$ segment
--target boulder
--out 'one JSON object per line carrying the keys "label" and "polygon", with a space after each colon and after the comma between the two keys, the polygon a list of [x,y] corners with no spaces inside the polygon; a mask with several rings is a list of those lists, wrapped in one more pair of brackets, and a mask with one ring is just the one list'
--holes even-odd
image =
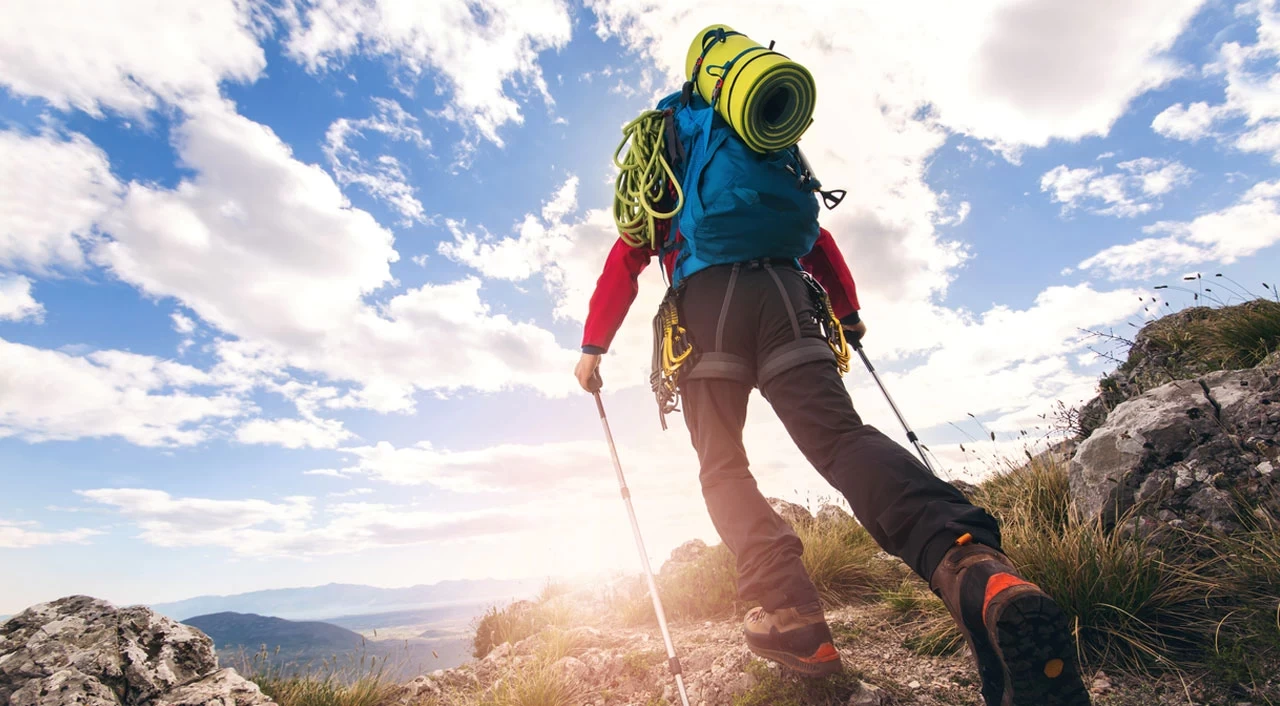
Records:
{"label": "boulder", "polygon": [[1239,517],[1263,512],[1280,518],[1280,485],[1272,472],[1280,451],[1280,368],[1257,367],[1249,370],[1215,372],[1194,380],[1173,382],[1158,387],[1117,406],[1099,428],[1079,446],[1069,466],[1069,478],[1073,505],[1086,521],[1101,518],[1109,527],[1131,509],[1137,513],[1135,525],[1158,536],[1160,528],[1173,527],[1227,533],[1240,529]]}
{"label": "boulder", "polygon": [[695,539],[686,542],[673,550],[668,561],[675,563],[686,563],[695,561],[708,551],[708,547],[705,542],[699,539]]}
{"label": "boulder", "polygon": [[814,520],[812,514],[805,508],[799,505],[777,498],[767,498],[768,502],[772,509],[794,528],[796,528],[807,525]]}
{"label": "boulder", "polygon": [[816,517],[817,521],[821,524],[842,524],[853,520],[852,516],[842,508],[833,504],[824,504],[819,510]]}
{"label": "boulder", "polygon": [[49,706],[68,704],[93,706],[193,706],[204,703],[219,706],[267,706],[273,703],[253,684],[229,669],[219,669],[211,640],[200,631],[157,614],[144,607],[116,608],[108,602],[84,596],[73,596],[30,608],[0,625],[0,702],[16,706]]}

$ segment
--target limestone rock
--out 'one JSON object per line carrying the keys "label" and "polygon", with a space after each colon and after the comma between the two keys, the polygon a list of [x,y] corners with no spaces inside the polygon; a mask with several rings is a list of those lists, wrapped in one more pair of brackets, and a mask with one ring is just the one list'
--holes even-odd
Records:
{"label": "limestone rock", "polygon": [[810,512],[805,508],[799,505],[777,498],[768,498],[768,501],[773,510],[792,526],[793,528],[807,525],[815,520]]}
{"label": "limestone rock", "polygon": [[824,504],[818,511],[816,518],[819,523],[844,523],[853,519],[851,515],[841,507],[831,504]]}
{"label": "limestone rock", "polygon": [[1237,500],[1243,498],[1280,517],[1280,482],[1265,470],[1273,467],[1280,452],[1277,442],[1280,431],[1280,370],[1260,368],[1212,373],[1196,380],[1180,381],[1158,387],[1116,407],[1102,426],[1080,445],[1069,466],[1069,477],[1073,505],[1087,521],[1101,517],[1108,526],[1135,507],[1139,520],[1134,524],[1143,533],[1171,526],[1225,532],[1238,530],[1237,514],[1247,511]]}
{"label": "limestone rock", "polygon": [[851,695],[846,706],[882,706],[888,703],[889,699],[887,693],[878,687],[859,680],[857,690]]}
{"label": "limestone rock", "polygon": [[219,670],[210,639],[198,630],[156,614],[142,606],[119,609],[104,601],[84,596],[74,596],[31,607],[0,626],[0,701],[15,706],[52,706],[56,704],[80,704],[84,706],[193,706],[200,703],[221,706],[261,706],[273,703],[254,685],[231,670]]}
{"label": "limestone rock", "polygon": [[686,542],[672,551],[669,562],[680,563],[691,562],[696,560],[704,554],[708,549],[706,543],[699,539],[695,539]]}

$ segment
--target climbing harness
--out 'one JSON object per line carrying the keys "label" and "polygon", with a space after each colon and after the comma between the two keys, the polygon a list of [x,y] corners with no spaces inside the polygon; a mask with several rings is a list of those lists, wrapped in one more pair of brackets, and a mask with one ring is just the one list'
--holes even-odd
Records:
{"label": "climbing harness", "polygon": [[773,50],[773,42],[766,48],[724,24],[710,25],[694,37],[686,57],[687,92],[695,91],[710,104],[751,149],[762,154],[786,148],[796,144],[812,122],[816,101],[816,87],[812,75],[804,66]]}
{"label": "climbing harness", "polygon": [[[613,157],[614,164],[620,170],[616,182],[614,204],[614,218],[621,238],[632,247],[647,247],[656,250],[661,246],[658,238],[656,220],[673,218],[684,205],[684,195],[667,156],[668,136],[674,137],[674,127],[670,111],[648,110],[622,128],[624,136]],[[680,159],[683,151],[676,151],[675,158]],[[672,139],[677,147],[680,141]],[[625,149],[626,157],[620,159]]]}
{"label": "climbing harness", "polygon": [[678,410],[680,370],[693,353],[693,348],[687,332],[680,323],[678,302],[681,290],[669,288],[653,321],[654,345],[652,369],[650,383],[658,404],[661,426],[666,431],[665,415]]}
{"label": "climbing harness", "polygon": [[849,344],[844,334],[843,326],[834,312],[828,293],[816,279],[807,272],[802,271],[801,275],[809,288],[815,309],[815,317],[829,346],[835,355],[838,368],[841,375],[847,374],[850,370],[851,353]]}

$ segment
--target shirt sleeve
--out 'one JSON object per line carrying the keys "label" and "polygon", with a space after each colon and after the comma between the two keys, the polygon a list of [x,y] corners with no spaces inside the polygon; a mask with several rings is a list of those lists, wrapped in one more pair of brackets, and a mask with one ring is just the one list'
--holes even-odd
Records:
{"label": "shirt sleeve", "polygon": [[586,353],[601,354],[607,351],[638,293],[639,286],[638,279],[654,255],[654,251],[646,247],[634,248],[619,238],[609,253],[593,294],[591,298],[583,335],[582,350]]}
{"label": "shirt sleeve", "polygon": [[846,324],[853,324],[859,321],[859,304],[854,281],[848,266],[833,237],[827,229],[820,229],[819,237],[810,253],[801,259],[801,265],[827,290],[836,317]]}

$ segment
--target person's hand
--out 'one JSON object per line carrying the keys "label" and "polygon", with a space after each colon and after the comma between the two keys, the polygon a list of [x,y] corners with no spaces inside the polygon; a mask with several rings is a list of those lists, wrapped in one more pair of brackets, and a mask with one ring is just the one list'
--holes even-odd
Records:
{"label": "person's hand", "polygon": [[859,342],[865,335],[867,331],[867,326],[865,321],[860,321],[852,325],[847,325],[843,326],[846,340],[852,344]]}
{"label": "person's hand", "polygon": [[581,387],[586,391],[592,393],[598,392],[602,386],[602,379],[599,372],[600,354],[583,353],[575,368],[575,375]]}

